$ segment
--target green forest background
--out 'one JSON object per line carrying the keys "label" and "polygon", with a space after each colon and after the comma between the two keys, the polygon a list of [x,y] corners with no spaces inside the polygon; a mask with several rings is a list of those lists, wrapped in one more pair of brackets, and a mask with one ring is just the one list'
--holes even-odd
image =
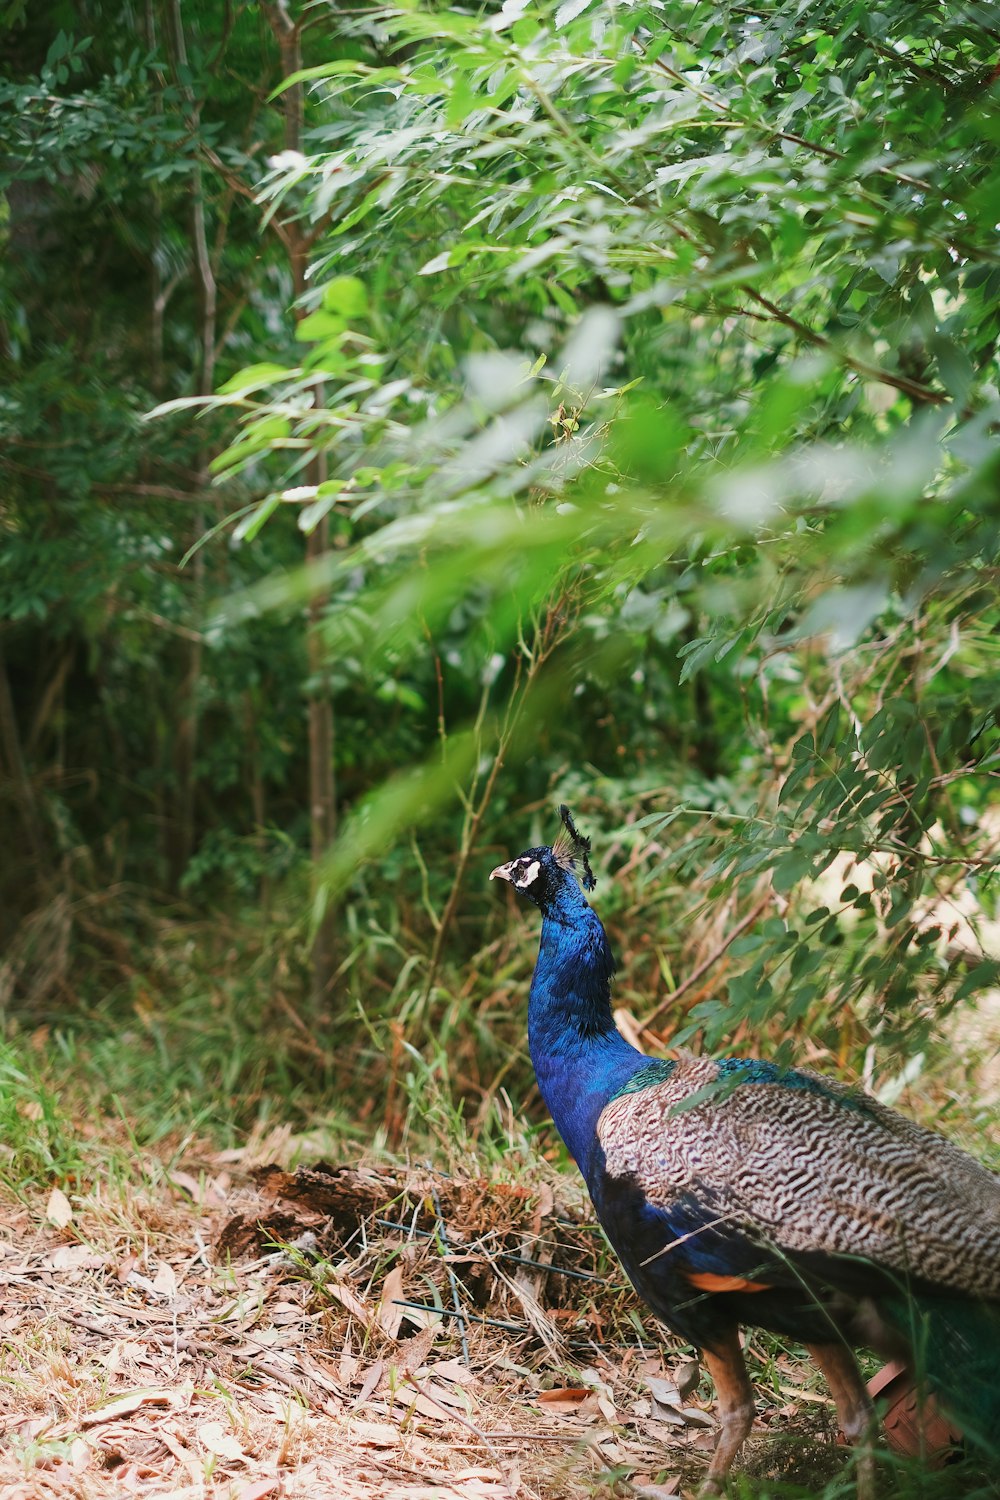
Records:
{"label": "green forest background", "polygon": [[486,877],[499,859],[554,836],[563,800],[594,840],[598,907],[618,952],[621,1022],[646,1045],[741,1050],[840,1071],[940,1122],[982,1155],[995,1114],[998,705],[1000,9],[977,3],[527,3],[445,6],[7,0],[0,84],[0,963],[5,1177],[18,1184],[79,1179],[115,1128],[144,1145],[323,1122],[340,1149],[421,1150],[430,1138],[508,1139],[514,1118],[556,1153],[533,1091],[523,1020],[536,928]]}

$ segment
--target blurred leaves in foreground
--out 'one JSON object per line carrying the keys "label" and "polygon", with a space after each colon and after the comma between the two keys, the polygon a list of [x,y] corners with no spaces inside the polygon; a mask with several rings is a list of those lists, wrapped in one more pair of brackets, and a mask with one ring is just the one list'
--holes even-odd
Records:
{"label": "blurred leaves in foreground", "polygon": [[[973,921],[992,914],[996,837],[987,794],[996,776],[995,634],[1000,510],[996,325],[1000,280],[994,225],[1000,194],[998,84],[982,62],[980,9],[825,4],[759,13],[693,2],[676,15],[658,7],[508,4],[484,16],[403,5],[348,23],[360,55],[310,67],[286,87],[306,88],[317,129],[308,153],[274,164],[263,195],[322,229],[299,337],[308,351],[297,368],[250,367],[217,397],[238,415],[239,431],[215,467],[270,491],[239,523],[244,537],[289,505],[305,531],[335,517],[336,544],[301,574],[273,576],[221,606],[214,628],[322,594],[327,651],[378,679],[431,659],[460,621],[457,669],[494,683],[499,722],[519,695],[538,698],[502,751],[507,775],[521,779],[558,713],[563,753],[578,775],[592,758],[593,698],[614,682],[644,682],[651,656],[679,664],[671,693],[637,694],[643,716],[669,733],[685,681],[703,685],[685,703],[710,829],[663,852],[717,894],[771,880],[775,914],[738,949],[751,964],[689,1022],[715,1042],[780,1006],[790,1019],[855,1002],[872,1030],[928,1033],[942,1007],[998,977],[978,938],[959,943],[956,892],[971,900]],[[488,716],[454,724],[443,705],[424,767],[396,777],[356,805],[325,872],[334,898],[391,837],[463,797],[468,763],[502,754]],[[542,687],[522,671],[557,600],[567,617]],[[713,696],[738,696],[741,749],[719,745]],[[860,872],[819,903],[806,894],[847,856]],[[644,819],[651,834],[682,827],[664,766],[663,812]],[[310,487],[295,480],[318,451],[328,477]],[[713,776],[726,761],[731,791]]]}
{"label": "blurred leaves in foreground", "polygon": [[[997,755],[999,116],[990,7],[823,1],[808,8],[494,3],[481,13],[413,3],[354,13],[279,7],[177,9],[92,0],[77,36],[24,12],[0,81],[13,132],[0,168],[3,216],[0,558],[0,807],[11,855],[2,879],[3,993],[15,1010],[44,1020],[134,989],[134,961],[164,907],[273,922],[290,995],[303,984],[310,937],[336,908],[339,931],[325,998],[296,1030],[310,1062],[375,1012],[378,1047],[449,1044],[481,1087],[504,1039],[509,923],[481,885],[492,853],[551,836],[554,803],[570,799],[617,876],[598,892],[623,954],[623,994],[670,1035],[814,1047],[852,1068],[904,1069],[935,1039],[948,1007],[994,986]],[[338,830],[315,876],[306,702],[333,710]],[[473,1000],[503,950],[497,991]]]}

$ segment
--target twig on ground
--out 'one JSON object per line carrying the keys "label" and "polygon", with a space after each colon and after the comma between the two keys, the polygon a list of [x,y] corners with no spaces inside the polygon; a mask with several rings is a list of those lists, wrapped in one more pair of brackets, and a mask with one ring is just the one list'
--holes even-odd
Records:
{"label": "twig on ground", "polygon": [[454,1308],[458,1318],[459,1335],[462,1351],[463,1360],[467,1368],[471,1368],[464,1312],[462,1306],[457,1279],[449,1254],[450,1246],[437,1190],[432,1185],[431,1194],[437,1221],[436,1238],[445,1264],[451,1290]]}

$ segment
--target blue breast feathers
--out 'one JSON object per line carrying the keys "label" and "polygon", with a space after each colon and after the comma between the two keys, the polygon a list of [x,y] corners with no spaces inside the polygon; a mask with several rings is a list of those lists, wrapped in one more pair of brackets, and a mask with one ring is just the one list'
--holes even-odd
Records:
{"label": "blue breast feathers", "polygon": [[618,1033],[611,1012],[610,985],[615,965],[603,926],[581,895],[575,882],[569,880],[543,921],[540,948],[529,997],[529,1047],[541,1094],[567,1147],[589,1183],[592,1157],[597,1146],[597,1122],[605,1106],[649,1060]]}

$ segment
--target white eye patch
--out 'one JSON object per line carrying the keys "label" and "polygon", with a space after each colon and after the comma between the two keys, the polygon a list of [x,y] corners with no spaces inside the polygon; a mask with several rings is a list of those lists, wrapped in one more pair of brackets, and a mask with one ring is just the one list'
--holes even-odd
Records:
{"label": "white eye patch", "polygon": [[528,886],[536,880],[540,872],[540,862],[536,860],[532,860],[524,869],[519,869],[517,878],[515,883],[518,888],[523,888]]}

